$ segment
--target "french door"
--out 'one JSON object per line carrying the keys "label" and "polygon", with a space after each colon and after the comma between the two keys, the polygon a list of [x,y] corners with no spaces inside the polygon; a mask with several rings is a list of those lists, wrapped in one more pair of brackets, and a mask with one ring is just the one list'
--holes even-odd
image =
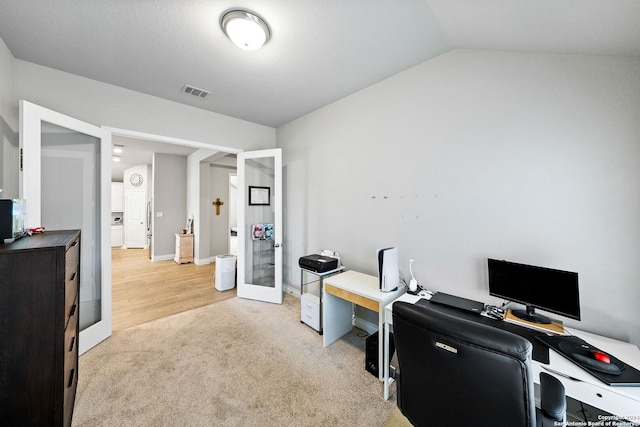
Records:
{"label": "french door", "polygon": [[110,336],[112,332],[111,313],[110,195],[111,155],[111,135],[109,131],[25,101],[20,101],[20,170],[19,175],[20,197],[26,200],[27,227],[45,226],[45,230],[81,229],[81,255],[79,324],[80,322],[79,349],[80,355]]}
{"label": "french door", "polygon": [[239,297],[281,304],[283,299],[282,288],[282,243],[283,239],[282,220],[282,168],[281,149],[263,150],[237,153],[238,195],[238,252],[237,293]]}

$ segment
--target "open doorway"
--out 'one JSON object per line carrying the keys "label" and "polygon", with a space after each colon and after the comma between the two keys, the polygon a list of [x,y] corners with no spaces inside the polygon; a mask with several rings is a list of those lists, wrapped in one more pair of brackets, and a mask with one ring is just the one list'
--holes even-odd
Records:
{"label": "open doorway", "polygon": [[[235,291],[220,292],[214,288],[215,257],[208,256],[211,237],[210,233],[203,233],[203,222],[209,222],[210,192],[206,192],[206,199],[196,197],[210,186],[210,178],[201,172],[208,169],[210,160],[230,156],[235,171],[235,153],[240,150],[193,142],[117,130],[113,135],[113,144],[123,150],[119,164],[113,164],[112,179],[120,181],[124,189],[131,184],[125,171],[133,170],[143,176],[143,184],[133,189],[148,188],[146,199],[144,221],[148,239],[144,247],[132,249],[125,245],[112,247],[113,327],[115,331],[161,317],[212,303],[235,296]],[[194,229],[200,245],[199,257],[189,264],[179,264],[174,261],[176,234],[181,232],[190,216],[195,219]],[[125,206],[120,216],[125,222],[128,214]],[[146,176],[138,170],[138,166],[149,169]],[[172,215],[177,218],[170,222]]]}
{"label": "open doorway", "polygon": [[209,213],[210,235],[210,255],[214,257],[220,255],[230,254],[237,255],[237,251],[233,252],[232,245],[237,245],[236,239],[238,222],[237,213],[237,159],[235,155],[231,154],[211,161],[209,169],[211,202]]}
{"label": "open doorway", "polygon": [[[172,192],[184,198],[186,178],[186,157],[195,152],[198,148],[156,141],[151,139],[133,138],[115,134],[112,138],[113,148],[113,158],[111,174],[112,199],[112,247],[147,249],[149,258],[153,259],[154,191],[159,190],[154,185],[155,156],[161,156],[159,168],[171,171],[183,165],[184,172],[179,175],[178,179],[168,180],[169,186],[177,186]],[[160,210],[164,222],[171,222],[171,215],[179,216],[180,224],[173,224],[178,232],[186,222],[184,210],[176,206],[164,217],[164,212]],[[163,194],[171,195],[172,188],[162,189]],[[181,181],[182,187],[174,181]],[[173,207],[177,200],[173,199]]]}

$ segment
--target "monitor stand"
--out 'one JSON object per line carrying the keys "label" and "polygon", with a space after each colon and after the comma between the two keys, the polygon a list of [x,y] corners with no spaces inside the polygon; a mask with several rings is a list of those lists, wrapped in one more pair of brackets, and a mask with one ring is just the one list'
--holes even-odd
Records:
{"label": "monitor stand", "polygon": [[[554,319],[549,319],[551,323],[542,323],[534,322],[518,317],[514,314],[514,310],[509,309],[505,314],[504,320],[508,322],[517,324],[525,327],[542,331],[546,333],[565,335],[563,323],[561,321]],[[526,313],[523,309],[522,312]]]}
{"label": "monitor stand", "polygon": [[527,305],[525,310],[512,310],[512,314],[516,317],[525,321],[533,323],[546,325],[552,323],[548,317],[535,313],[535,307]]}

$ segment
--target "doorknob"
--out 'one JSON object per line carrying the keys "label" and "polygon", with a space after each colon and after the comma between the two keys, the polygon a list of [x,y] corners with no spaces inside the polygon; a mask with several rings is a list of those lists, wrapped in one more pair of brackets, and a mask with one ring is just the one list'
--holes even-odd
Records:
{"label": "doorknob", "polygon": [[276,248],[282,247],[282,244],[280,243],[274,243],[273,247]]}

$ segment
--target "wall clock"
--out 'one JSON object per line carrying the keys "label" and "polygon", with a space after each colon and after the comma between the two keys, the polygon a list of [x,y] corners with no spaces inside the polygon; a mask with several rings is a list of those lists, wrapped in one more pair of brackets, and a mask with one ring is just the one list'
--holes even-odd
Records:
{"label": "wall clock", "polygon": [[134,173],[130,175],[130,183],[135,187],[139,187],[143,182],[143,178],[141,174],[137,173]]}

